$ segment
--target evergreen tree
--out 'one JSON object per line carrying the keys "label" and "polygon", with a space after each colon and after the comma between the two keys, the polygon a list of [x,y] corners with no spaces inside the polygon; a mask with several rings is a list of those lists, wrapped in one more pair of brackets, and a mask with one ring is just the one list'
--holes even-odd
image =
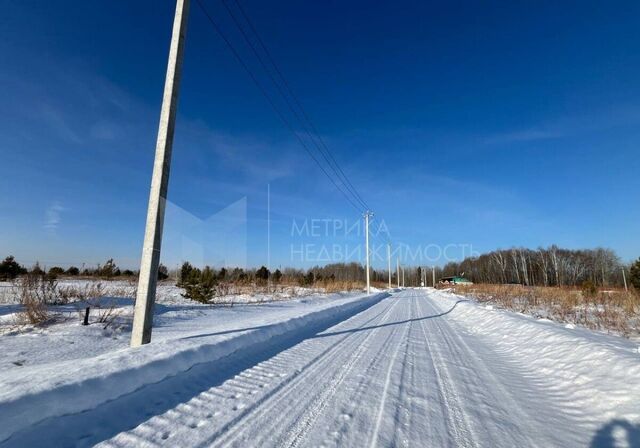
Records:
{"label": "evergreen tree", "polygon": [[194,270],[194,267],[188,262],[184,262],[181,268],[177,286],[183,286],[188,282],[191,277]]}
{"label": "evergreen tree", "polygon": [[640,258],[632,264],[630,268],[630,277],[629,281],[636,289],[640,290]]}
{"label": "evergreen tree", "polygon": [[165,266],[166,265],[160,264],[158,270],[158,280],[164,280],[168,278],[169,276],[168,268]]}
{"label": "evergreen tree", "polygon": [[31,272],[32,274],[36,275],[40,275],[44,274],[44,272],[40,266],[39,262],[36,262],[34,266],[32,267]]}
{"label": "evergreen tree", "polygon": [[50,268],[48,272],[49,276],[54,277],[54,278],[60,275],[64,274],[65,270],[61,267],[57,266],[53,266],[55,267]]}
{"label": "evergreen tree", "polygon": [[255,275],[256,279],[266,281],[269,277],[270,273],[268,269],[264,266],[262,266],[257,270]]}
{"label": "evergreen tree", "polygon": [[97,275],[101,277],[110,278],[117,275],[120,275],[120,270],[116,265],[113,259],[109,259],[103,266],[98,268]]}
{"label": "evergreen tree", "polygon": [[7,256],[5,260],[0,263],[0,280],[6,280],[15,279],[19,275],[23,274],[27,272],[27,270],[14,260],[16,259],[12,256]]}
{"label": "evergreen tree", "polygon": [[217,280],[215,271],[209,266],[205,266],[205,267],[202,271],[200,277],[200,283],[205,284],[203,285],[211,286],[215,285],[215,284]]}
{"label": "evergreen tree", "polygon": [[315,279],[313,271],[309,271],[305,277],[304,278],[304,283],[307,285],[313,285]]}
{"label": "evergreen tree", "polygon": [[231,274],[231,279],[234,280],[239,281],[243,281],[247,279],[247,275],[242,268],[234,268],[234,269]]}
{"label": "evergreen tree", "polygon": [[68,268],[65,273],[68,275],[73,276],[78,276],[80,273],[79,269],[77,267],[73,266],[72,266]]}
{"label": "evergreen tree", "polygon": [[215,271],[207,265],[202,271],[196,268],[191,268],[186,279],[182,281],[182,285],[185,289],[184,297],[203,303],[207,303],[215,296],[217,281]]}

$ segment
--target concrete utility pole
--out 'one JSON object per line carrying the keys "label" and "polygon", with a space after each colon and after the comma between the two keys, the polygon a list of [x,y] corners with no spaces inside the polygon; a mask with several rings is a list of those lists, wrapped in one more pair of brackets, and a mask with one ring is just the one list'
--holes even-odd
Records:
{"label": "concrete utility pole", "polygon": [[405,285],[405,269],[406,268],[402,267],[402,286],[404,289]]}
{"label": "concrete utility pole", "polygon": [[432,285],[435,289],[436,284],[435,283],[435,267],[432,267],[432,279],[433,285]]}
{"label": "concrete utility pole", "polygon": [[369,242],[369,217],[374,215],[368,211],[364,213],[365,223],[365,230],[366,252],[366,274],[367,294],[370,295],[370,265]]}
{"label": "concrete utility pole", "polygon": [[268,285],[267,289],[268,293],[271,293],[271,277],[270,254],[270,182],[267,185],[267,264],[268,276],[267,281]]}
{"label": "concrete utility pole", "polygon": [[154,303],[155,299],[165,211],[170,169],[171,156],[177,107],[180,76],[182,64],[189,7],[189,0],[177,0],[164,90],[149,199],[144,241],[141,260],[139,280],[134,313],[131,346],[136,347],[150,342],[151,338]]}
{"label": "concrete utility pole", "polygon": [[391,289],[391,257],[391,245],[389,244],[387,245],[388,265],[388,288]]}
{"label": "concrete utility pole", "polygon": [[623,266],[622,271],[623,278],[625,290],[626,291],[628,292],[628,287],[627,285],[625,271]]}
{"label": "concrete utility pole", "polygon": [[400,268],[399,259],[397,256],[397,287],[400,288]]}

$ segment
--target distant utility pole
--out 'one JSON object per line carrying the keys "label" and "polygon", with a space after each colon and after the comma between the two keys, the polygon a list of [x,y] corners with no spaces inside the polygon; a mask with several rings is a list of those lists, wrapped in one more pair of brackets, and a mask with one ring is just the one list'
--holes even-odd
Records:
{"label": "distant utility pole", "polygon": [[399,257],[397,257],[397,287],[400,288],[400,270]]}
{"label": "distant utility pole", "polygon": [[435,267],[432,267],[432,285],[435,289]]}
{"label": "distant utility pole", "polygon": [[391,245],[389,244],[387,245],[388,265],[388,286],[390,290],[391,288]]}
{"label": "distant utility pole", "polygon": [[149,199],[137,294],[135,306],[131,342],[132,348],[150,342],[152,329],[153,312],[156,290],[168,185],[180,79],[189,7],[189,0],[177,0],[164,90]]}
{"label": "distant utility pole", "polygon": [[267,281],[268,285],[267,290],[269,294],[271,291],[271,276],[270,253],[270,182],[267,185],[267,267],[268,275]]}
{"label": "distant utility pole", "polygon": [[370,265],[369,242],[369,217],[374,215],[368,211],[364,213],[365,223],[365,230],[366,252],[366,273],[367,295],[371,294],[370,293]]}
{"label": "distant utility pole", "polygon": [[402,286],[404,289],[405,285],[405,269],[406,268],[402,267]]}
{"label": "distant utility pole", "polygon": [[624,283],[625,291],[629,292],[628,291],[628,287],[627,285],[625,271],[623,266],[622,270],[622,274]]}

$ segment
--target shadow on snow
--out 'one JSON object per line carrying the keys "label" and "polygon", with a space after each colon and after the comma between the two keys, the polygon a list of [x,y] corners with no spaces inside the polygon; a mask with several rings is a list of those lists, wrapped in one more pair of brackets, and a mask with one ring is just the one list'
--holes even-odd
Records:
{"label": "shadow on snow", "polygon": [[599,429],[595,434],[590,445],[591,448],[613,448],[622,446],[626,446],[632,448],[640,448],[640,424],[635,425],[626,420],[618,419],[614,419]]}
{"label": "shadow on snow", "polygon": [[[463,300],[457,301],[447,312],[377,325],[369,325],[381,316],[384,310],[369,319],[357,329],[324,333],[322,332],[388,298],[384,296],[377,301],[357,307],[347,316],[336,316],[317,324],[308,326],[300,331],[273,337],[268,340],[211,362],[196,365],[189,369],[156,383],[148,384],[133,392],[82,412],[49,418],[16,433],[0,444],[0,446],[91,446],[111,438],[122,432],[130,430],[145,422],[154,416],[161,415],[170,410],[183,412],[177,407],[213,387],[218,386],[244,371],[300,343],[306,339],[345,335],[385,327],[441,317],[451,312]],[[191,338],[219,335],[271,327],[272,325],[259,326],[186,337]],[[334,344],[310,360],[304,368],[294,374],[292,378],[311,366],[324,356]],[[262,401],[286,386],[289,380],[285,380],[264,396]],[[239,418],[252,410],[251,406],[244,409]],[[232,425],[235,419],[224,426]],[[157,431],[164,431],[159,426]]]}

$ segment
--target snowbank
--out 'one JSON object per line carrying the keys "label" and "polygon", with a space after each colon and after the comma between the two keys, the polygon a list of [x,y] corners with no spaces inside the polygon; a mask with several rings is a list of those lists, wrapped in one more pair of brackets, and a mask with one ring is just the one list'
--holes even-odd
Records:
{"label": "snowbank", "polygon": [[96,357],[63,361],[34,366],[27,369],[0,373],[0,419],[3,423],[0,427],[0,441],[5,440],[15,432],[50,417],[79,412],[93,408],[105,402],[132,392],[146,384],[155,383],[185,371],[197,364],[214,361],[250,345],[264,343],[273,337],[296,332],[311,324],[316,325],[329,324],[357,313],[387,297],[387,292],[365,297],[359,296],[333,300],[299,300],[299,306],[282,307],[275,320],[273,314],[268,314],[262,319],[238,320],[240,326],[226,327],[219,331],[219,327],[200,327],[197,333],[181,337],[164,339],[145,346],[133,349],[128,348],[102,354]]}
{"label": "snowbank", "polygon": [[553,385],[553,392],[574,406],[591,410],[593,415],[601,415],[608,419],[621,418],[636,422],[640,421],[640,368],[640,355],[637,343],[618,337],[611,336],[547,320],[482,306],[449,292],[435,291],[430,293],[438,307],[444,312],[451,310],[446,316],[464,331],[493,346],[499,352],[526,371],[527,375]]}

